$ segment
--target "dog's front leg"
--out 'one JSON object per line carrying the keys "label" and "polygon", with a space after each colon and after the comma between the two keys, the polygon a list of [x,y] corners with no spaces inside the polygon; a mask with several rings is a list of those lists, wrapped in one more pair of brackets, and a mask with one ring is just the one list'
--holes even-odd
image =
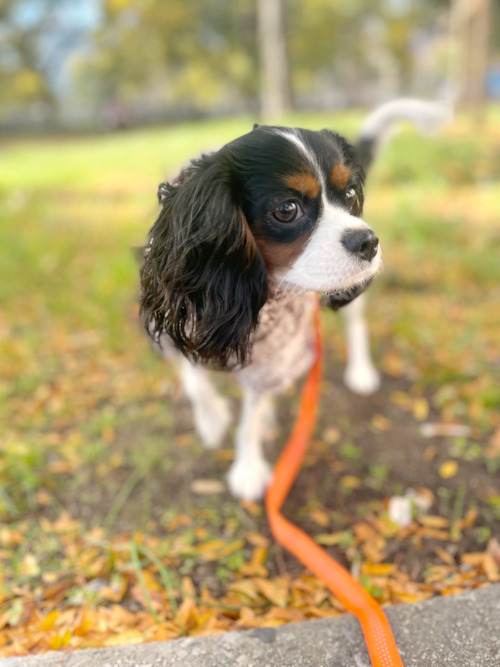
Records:
{"label": "dog's front leg", "polygon": [[231,422],[230,410],[226,399],[220,395],[211,381],[206,369],[189,361],[183,357],[180,363],[180,376],[184,392],[190,400],[193,408],[193,415],[196,430],[206,448],[215,449],[220,446]]}
{"label": "dog's front leg", "polygon": [[233,495],[244,500],[257,501],[263,498],[272,475],[272,466],[265,460],[263,452],[263,441],[269,414],[269,394],[256,392],[250,389],[245,388],[244,393],[241,417],[237,432],[235,459],[228,473],[228,484]]}
{"label": "dog's front leg", "polygon": [[344,375],[344,381],[346,385],[352,392],[362,395],[370,395],[380,388],[380,377],[371,359],[368,330],[364,315],[366,296],[363,293],[342,309],[346,328],[347,360],[346,369]]}

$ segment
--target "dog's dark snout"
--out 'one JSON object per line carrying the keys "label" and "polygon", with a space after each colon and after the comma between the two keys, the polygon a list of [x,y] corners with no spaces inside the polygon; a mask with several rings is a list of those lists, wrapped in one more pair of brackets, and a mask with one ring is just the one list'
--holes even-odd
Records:
{"label": "dog's dark snout", "polygon": [[342,242],[345,248],[350,252],[367,261],[371,261],[375,256],[377,252],[379,243],[379,239],[371,229],[363,229],[361,230],[347,231],[342,238]]}

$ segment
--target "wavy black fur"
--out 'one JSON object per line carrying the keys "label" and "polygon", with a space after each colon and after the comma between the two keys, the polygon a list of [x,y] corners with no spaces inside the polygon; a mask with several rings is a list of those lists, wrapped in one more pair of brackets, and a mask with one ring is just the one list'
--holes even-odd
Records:
{"label": "wavy black fur", "polygon": [[141,272],[141,312],[148,333],[159,342],[162,334],[167,334],[184,355],[215,367],[224,368],[246,363],[249,358],[251,333],[257,325],[259,312],[267,299],[268,291],[266,266],[247,224],[237,194],[238,188],[234,180],[235,170],[230,151],[223,149],[217,153],[203,156],[187,167],[178,185],[161,184],[162,211],[150,232],[150,238]]}

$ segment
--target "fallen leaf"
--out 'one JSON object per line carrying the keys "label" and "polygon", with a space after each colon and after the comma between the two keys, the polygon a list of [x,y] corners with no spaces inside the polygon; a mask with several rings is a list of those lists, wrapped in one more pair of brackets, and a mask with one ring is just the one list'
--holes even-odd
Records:
{"label": "fallen leaf", "polygon": [[494,559],[489,553],[485,553],[483,558],[482,565],[484,571],[487,577],[489,582],[496,582],[500,581],[500,571],[499,566]]}
{"label": "fallen leaf", "polygon": [[392,422],[381,414],[375,414],[371,420],[372,425],[378,430],[383,431],[389,431],[392,427]]}
{"label": "fallen leaf", "polygon": [[285,607],[289,596],[289,582],[284,578],[271,580],[259,578],[255,580],[256,587],[263,596],[271,602],[279,607]]}
{"label": "fallen leaf", "polygon": [[457,474],[458,470],[458,463],[453,460],[448,460],[441,465],[439,469],[439,476],[443,479],[448,479],[453,477]]}
{"label": "fallen leaf", "polygon": [[245,595],[245,596],[251,600],[257,601],[260,597],[258,588],[257,587],[256,580],[252,579],[244,579],[239,581],[232,583],[228,586],[228,590]]}
{"label": "fallen leaf", "polygon": [[452,566],[455,565],[455,560],[453,556],[441,547],[436,547],[434,551],[439,558],[448,565]]}
{"label": "fallen leaf", "polygon": [[308,515],[315,523],[324,528],[330,524],[330,519],[329,512],[322,508],[315,508],[310,511]]}
{"label": "fallen leaf", "polygon": [[340,544],[344,542],[352,541],[352,533],[349,531],[339,531],[341,532],[331,533],[319,534],[314,537],[314,540],[319,544],[326,546],[334,546]]}
{"label": "fallen leaf", "polygon": [[240,500],[240,505],[250,514],[255,517],[261,516],[263,513],[263,506],[258,503],[244,500]]}
{"label": "fallen leaf", "polygon": [[37,561],[36,557],[32,554],[26,554],[22,560],[20,564],[20,572],[24,575],[30,577],[37,577],[40,573],[40,568]]}
{"label": "fallen leaf", "polygon": [[270,540],[266,537],[260,533],[251,532],[247,532],[245,535],[246,540],[251,544],[256,547],[262,547],[267,548],[270,544]]}
{"label": "fallen leaf", "polygon": [[428,418],[429,410],[429,405],[427,399],[423,397],[415,399],[413,405],[412,410],[414,418],[418,421],[423,421]]}
{"label": "fallen leaf", "polygon": [[225,483],[219,480],[213,479],[197,479],[192,482],[190,486],[191,492],[198,495],[212,495],[217,494],[224,493],[226,489]]}
{"label": "fallen leaf", "polygon": [[341,433],[339,429],[335,427],[330,427],[325,429],[322,433],[322,437],[325,443],[332,445],[339,441],[341,437]]}
{"label": "fallen leaf", "polygon": [[419,523],[426,526],[433,528],[445,528],[449,527],[449,523],[450,523],[448,519],[444,517],[428,515],[423,515],[418,518]]}
{"label": "fallen leaf", "polygon": [[487,553],[493,558],[497,565],[500,565],[500,542],[495,538],[490,538],[487,548]]}
{"label": "fallen leaf", "polygon": [[437,448],[433,445],[429,445],[424,451],[423,455],[423,459],[427,462],[431,462],[436,457],[437,453]]}
{"label": "fallen leaf", "polygon": [[395,564],[387,563],[381,563],[375,564],[363,563],[361,567],[361,573],[365,574],[377,576],[388,576],[395,572],[396,568]]}
{"label": "fallen leaf", "polygon": [[361,479],[355,476],[351,475],[346,475],[340,478],[340,483],[341,487],[345,489],[352,490],[356,489],[360,487],[362,483]]}

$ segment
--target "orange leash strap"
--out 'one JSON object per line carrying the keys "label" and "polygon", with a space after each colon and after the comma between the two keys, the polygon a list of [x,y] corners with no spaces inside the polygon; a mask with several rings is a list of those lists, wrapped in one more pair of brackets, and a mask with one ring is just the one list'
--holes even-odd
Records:
{"label": "orange leash strap", "polygon": [[350,574],[347,570],[333,559],[306,534],[286,519],[280,511],[299,471],[311,437],[315,429],[322,371],[322,349],[319,312],[318,306],[315,315],[315,330],[317,353],[317,359],[308,376],[302,391],[300,409],[291,435],[275,467],[272,483],[267,492],[265,501],[269,524],[276,540],[292,553],[326,585],[348,610],[357,616],[363,630],[373,667],[403,667],[389,623],[381,607]]}

